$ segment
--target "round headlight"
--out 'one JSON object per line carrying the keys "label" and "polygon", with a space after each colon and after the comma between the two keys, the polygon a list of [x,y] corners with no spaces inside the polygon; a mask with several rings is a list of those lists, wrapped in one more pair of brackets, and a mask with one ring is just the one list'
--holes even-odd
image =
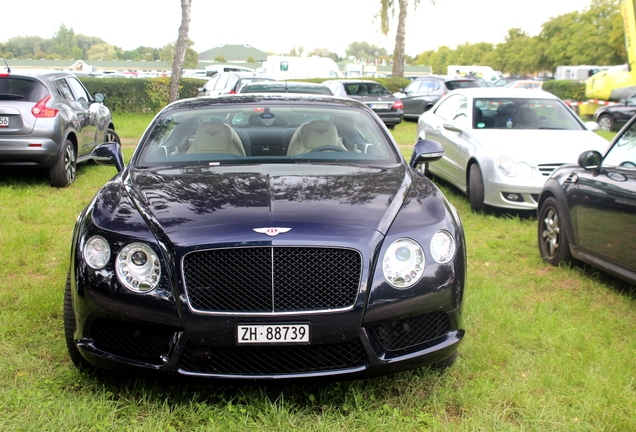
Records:
{"label": "round headlight", "polygon": [[383,270],[386,280],[393,286],[397,288],[407,288],[415,284],[421,277],[424,271],[425,265],[425,258],[423,250],[418,243],[411,239],[404,238],[397,240],[391,244],[384,255],[383,264]]}
{"label": "round headlight", "polygon": [[84,259],[90,267],[97,270],[105,267],[110,258],[110,247],[108,242],[101,236],[92,236],[86,243],[83,253]]}
{"label": "round headlight", "polygon": [[455,242],[451,234],[443,229],[435,233],[431,239],[430,248],[431,254],[436,261],[441,264],[448,263],[453,258],[455,251]]}
{"label": "round headlight", "polygon": [[132,243],[123,248],[117,256],[116,265],[116,273],[121,283],[129,289],[136,292],[146,292],[155,288],[159,281],[161,274],[161,268],[158,256],[152,248],[142,243]]}

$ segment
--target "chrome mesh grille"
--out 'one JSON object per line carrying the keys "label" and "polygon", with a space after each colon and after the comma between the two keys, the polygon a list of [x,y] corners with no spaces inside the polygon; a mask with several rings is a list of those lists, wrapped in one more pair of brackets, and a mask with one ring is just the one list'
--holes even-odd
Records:
{"label": "chrome mesh grille", "polygon": [[352,307],[357,297],[360,283],[362,260],[360,253],[356,250],[332,248],[283,247],[255,247],[208,250],[195,252],[186,255],[183,262],[184,278],[188,300],[194,310],[204,312],[266,313],[341,309]]}

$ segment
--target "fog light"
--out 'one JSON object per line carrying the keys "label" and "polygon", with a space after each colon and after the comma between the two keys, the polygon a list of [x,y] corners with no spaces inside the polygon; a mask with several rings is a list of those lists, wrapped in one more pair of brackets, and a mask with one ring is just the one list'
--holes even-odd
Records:
{"label": "fog light", "polygon": [[502,194],[504,198],[505,199],[509,201],[518,202],[524,202],[524,200],[521,194],[515,193],[503,192]]}

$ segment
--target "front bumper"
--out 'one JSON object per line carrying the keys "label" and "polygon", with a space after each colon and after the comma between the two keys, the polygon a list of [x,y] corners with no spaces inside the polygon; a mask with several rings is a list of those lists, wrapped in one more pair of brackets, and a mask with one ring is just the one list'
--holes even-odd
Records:
{"label": "front bumper", "polygon": [[537,210],[538,198],[547,177],[541,176],[538,180],[534,178],[530,179],[533,184],[529,185],[521,184],[517,184],[510,182],[494,181],[486,182],[485,191],[484,203],[493,207],[504,208],[519,210]]}
{"label": "front bumper", "polygon": [[223,379],[283,379],[333,377],[360,378],[412,369],[441,361],[451,356],[456,350],[465,333],[459,327],[460,311],[449,313],[435,312],[400,320],[362,327],[356,337],[351,340],[314,345],[206,346],[193,343],[181,329],[114,320],[98,320],[92,324],[90,336],[75,341],[82,355],[91,363],[106,369],[151,370],[164,374]]}

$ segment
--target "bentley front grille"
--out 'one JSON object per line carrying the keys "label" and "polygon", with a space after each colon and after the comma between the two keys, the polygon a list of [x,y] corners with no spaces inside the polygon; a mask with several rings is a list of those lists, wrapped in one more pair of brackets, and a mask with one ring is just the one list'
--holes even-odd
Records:
{"label": "bentley front grille", "polygon": [[336,248],[294,247],[254,247],[221,249],[191,252],[184,257],[183,268],[186,291],[191,308],[199,312],[251,313],[279,313],[346,309],[354,306],[359,290],[362,266],[362,255],[356,250]]}

